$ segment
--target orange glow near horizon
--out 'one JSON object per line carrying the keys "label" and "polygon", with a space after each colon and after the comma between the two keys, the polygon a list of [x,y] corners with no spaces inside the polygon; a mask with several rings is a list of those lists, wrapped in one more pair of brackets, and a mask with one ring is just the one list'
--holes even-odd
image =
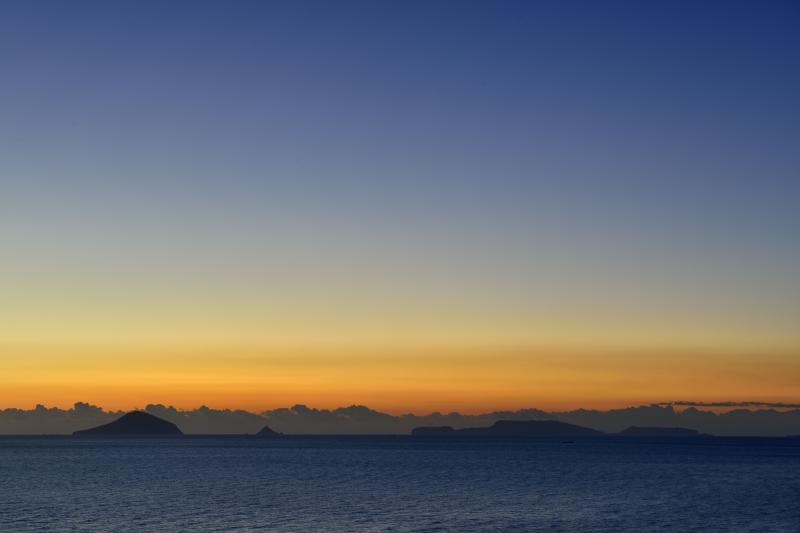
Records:
{"label": "orange glow near horizon", "polygon": [[205,262],[188,265],[182,254],[163,265],[103,265],[106,255],[80,253],[71,269],[35,270],[47,261],[22,265],[4,278],[3,302],[0,311],[0,407],[71,406],[77,400],[117,410],[159,403],[181,407],[243,408],[254,411],[297,404],[323,408],[360,404],[391,413],[444,411],[479,412],[530,407],[546,409],[605,408],[679,400],[704,401],[764,401],[796,403],[800,400],[800,343],[796,330],[796,298],[769,285],[736,284],[742,294],[689,285],[674,289],[613,273],[620,279],[604,280],[574,275],[553,286],[559,272],[537,271],[515,287],[477,267],[469,276],[430,269],[415,273],[383,271],[376,277],[344,264],[319,276],[313,269],[269,273],[269,262],[249,264],[232,272],[216,272]]}
{"label": "orange glow near horizon", "polygon": [[457,348],[449,347],[386,349],[364,347],[332,349],[289,347],[273,348],[235,347],[167,347],[143,344],[125,347],[110,345],[55,346],[3,345],[4,374],[0,380],[0,407],[30,408],[37,404],[67,408],[78,400],[121,411],[156,402],[188,410],[203,405],[218,408],[239,408],[255,411],[300,404],[327,409],[359,403],[391,414],[459,411],[473,413],[531,407],[549,410],[566,410],[580,407],[602,409],[685,399],[696,401],[796,401],[797,384],[800,377],[800,360],[785,352],[768,357],[746,353],[717,353],[705,350],[675,350],[636,348],[596,349],[554,346]]}

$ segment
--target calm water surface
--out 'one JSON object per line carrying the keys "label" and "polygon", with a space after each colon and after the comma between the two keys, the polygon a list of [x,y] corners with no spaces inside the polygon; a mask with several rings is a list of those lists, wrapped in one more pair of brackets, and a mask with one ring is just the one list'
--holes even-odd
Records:
{"label": "calm water surface", "polygon": [[288,437],[276,440],[235,437],[192,437],[172,439],[96,439],[0,437],[0,531],[355,531],[800,531],[800,442],[775,439],[716,439],[699,443],[642,441],[580,440],[572,444],[543,440],[448,439],[416,439],[409,437]]}

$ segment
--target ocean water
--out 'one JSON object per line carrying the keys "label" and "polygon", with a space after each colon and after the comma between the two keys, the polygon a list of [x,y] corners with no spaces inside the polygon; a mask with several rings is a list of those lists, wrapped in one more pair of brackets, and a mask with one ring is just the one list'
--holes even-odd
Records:
{"label": "ocean water", "polygon": [[635,531],[800,531],[800,442],[778,439],[714,439],[692,442],[642,440],[578,440],[571,444],[555,440],[481,439],[417,439],[410,437],[288,437],[274,440],[240,437],[193,437],[166,439],[81,439],[65,437],[29,438],[0,438],[0,532],[35,531]]}

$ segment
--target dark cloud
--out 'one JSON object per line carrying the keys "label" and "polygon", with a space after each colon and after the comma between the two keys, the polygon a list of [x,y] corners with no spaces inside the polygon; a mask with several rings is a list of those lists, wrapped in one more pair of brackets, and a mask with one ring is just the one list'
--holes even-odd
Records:
{"label": "dark cloud", "polygon": [[657,405],[689,406],[702,407],[760,407],[777,408],[800,409],[800,403],[765,402],[757,401],[753,401],[733,402],[729,401],[717,402],[704,402],[682,401],[676,401],[672,402],[664,402]]}
{"label": "dark cloud", "polygon": [[42,405],[38,405],[33,409],[27,410],[11,408],[0,410],[0,434],[63,434],[110,422],[120,416],[123,412],[105,411],[99,407],[78,401],[71,409],[48,408]]}
{"label": "dark cloud", "polygon": [[[408,414],[395,416],[358,405],[329,410],[299,405],[256,413],[241,410],[213,409],[206,406],[191,410],[182,410],[160,404],[152,404],[145,407],[147,412],[175,423],[187,434],[254,434],[266,425],[277,431],[290,434],[408,434],[414,427],[448,425],[456,428],[489,426],[498,420],[535,420],[554,419],[608,432],[617,432],[632,425],[684,427],[715,435],[776,436],[800,433],[800,404],[752,402],[727,402],[701,403],[680,401],[603,411],[582,409],[560,412],[548,412],[536,409],[526,409],[470,415],[455,412],[445,414],[436,412],[425,415]],[[0,410],[0,434],[64,434],[109,422],[120,416],[122,412],[106,411],[99,407],[84,403],[76,403],[71,409],[49,408],[40,405],[28,410],[11,408]],[[730,411],[719,413],[703,410],[697,407],[730,407]],[[748,409],[744,407],[768,407],[764,409]]]}
{"label": "dark cloud", "polygon": [[159,404],[150,404],[144,409],[149,413],[172,422],[179,426],[184,433],[201,434],[205,433],[220,434],[252,434],[258,432],[266,423],[262,416],[242,410],[232,410],[228,409],[218,410],[205,406],[192,410],[179,410],[171,406],[166,406]]}

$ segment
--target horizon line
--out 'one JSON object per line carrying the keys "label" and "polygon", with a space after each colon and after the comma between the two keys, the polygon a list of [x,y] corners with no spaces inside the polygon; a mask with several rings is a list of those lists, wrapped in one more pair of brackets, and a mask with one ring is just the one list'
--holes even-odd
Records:
{"label": "horizon line", "polygon": [[315,407],[302,403],[257,410],[234,407],[213,407],[205,403],[191,408],[177,407],[168,403],[151,402],[141,406],[134,406],[130,408],[109,408],[89,402],[77,401],[68,407],[38,403],[29,408],[10,406],[0,407],[0,412],[12,410],[21,411],[35,411],[41,408],[45,410],[75,411],[82,407],[96,409],[108,414],[130,412],[139,410],[144,411],[151,407],[159,407],[189,413],[202,410],[217,411],[242,412],[259,415],[280,410],[293,410],[303,408],[311,411],[332,412],[355,408],[360,408],[394,417],[413,416],[430,416],[435,414],[448,415],[455,414],[467,416],[479,416],[500,413],[515,413],[523,411],[538,411],[551,414],[566,413],[580,411],[607,412],[650,407],[698,407],[730,409],[758,407],[770,410],[800,410],[800,402],[772,402],[752,400],[748,401],[694,401],[678,400],[676,401],[648,402],[604,409],[587,407],[579,407],[555,410],[531,406],[503,409],[486,410],[471,412],[433,410],[429,411],[398,411],[396,415],[370,407],[364,404],[356,403],[334,407]]}

